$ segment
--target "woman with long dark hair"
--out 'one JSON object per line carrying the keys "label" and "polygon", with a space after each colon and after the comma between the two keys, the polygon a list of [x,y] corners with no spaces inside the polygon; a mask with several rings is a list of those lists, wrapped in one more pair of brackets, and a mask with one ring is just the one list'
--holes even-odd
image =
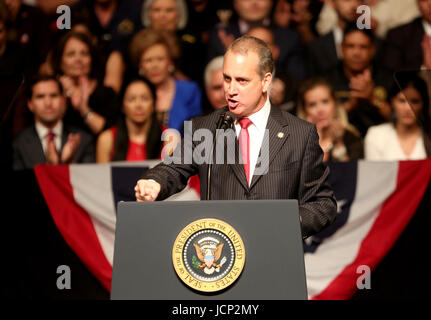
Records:
{"label": "woman with long dark hair", "polygon": [[431,156],[431,141],[429,136],[430,132],[427,130],[429,123],[429,97],[426,82],[421,78],[416,75],[408,75],[399,79],[399,85],[394,83],[388,95],[388,101],[393,111],[393,121],[388,123],[370,127],[365,138],[365,158],[368,160],[374,160],[378,161],[385,160],[389,161],[402,160],[417,160],[426,158]]}
{"label": "woman with long dark hair", "polygon": [[162,129],[159,125],[157,120],[155,111],[156,95],[154,86],[145,78],[136,78],[128,83],[125,87],[122,96],[122,115],[119,119],[116,125],[102,132],[98,137],[96,153],[96,161],[100,163],[112,161],[141,161],[149,159],[159,159],[162,145],[161,140]]}

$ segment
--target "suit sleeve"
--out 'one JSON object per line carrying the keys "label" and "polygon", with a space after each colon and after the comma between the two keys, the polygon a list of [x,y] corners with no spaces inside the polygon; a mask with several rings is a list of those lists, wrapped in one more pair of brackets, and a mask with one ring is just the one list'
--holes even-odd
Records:
{"label": "suit sleeve", "polygon": [[[189,157],[192,159],[185,159],[185,155],[183,154],[193,152],[186,147],[185,146],[185,139],[183,138],[170,158],[165,158],[162,163],[159,164],[144,174],[143,179],[153,179],[161,185],[161,190],[156,200],[163,200],[174,194],[179,192],[186,187],[190,177],[198,173],[198,167],[194,162],[193,157]],[[194,149],[194,145],[192,145],[192,150]]]}
{"label": "suit sleeve", "polygon": [[337,209],[336,201],[328,180],[329,176],[329,167],[322,163],[323,157],[323,153],[318,142],[319,140],[316,128],[313,126],[309,133],[307,142],[304,153],[300,179],[299,195],[298,199],[303,239],[320,231],[335,219]]}
{"label": "suit sleeve", "polygon": [[12,166],[13,170],[21,170],[25,169],[25,164],[23,160],[22,154],[19,148],[17,141],[14,141],[12,146],[13,148],[13,159]]}

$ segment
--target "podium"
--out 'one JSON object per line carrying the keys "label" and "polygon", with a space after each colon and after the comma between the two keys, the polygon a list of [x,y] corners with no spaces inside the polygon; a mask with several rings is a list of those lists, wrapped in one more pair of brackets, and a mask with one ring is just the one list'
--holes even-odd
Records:
{"label": "podium", "polygon": [[118,206],[111,295],[111,299],[174,300],[268,300],[307,299],[304,259],[297,200],[254,200],[252,201],[207,201],[135,202],[120,202]]}

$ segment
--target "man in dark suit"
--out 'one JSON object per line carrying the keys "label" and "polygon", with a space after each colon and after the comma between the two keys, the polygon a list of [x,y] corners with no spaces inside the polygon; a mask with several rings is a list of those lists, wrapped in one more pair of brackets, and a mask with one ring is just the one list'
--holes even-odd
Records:
{"label": "man in dark suit", "polygon": [[[206,130],[214,133],[221,114],[229,110],[237,119],[233,124],[233,130],[229,130],[235,138],[235,150],[242,162],[214,164],[212,169],[211,192],[211,200],[224,199],[250,200],[265,199],[298,199],[303,237],[305,238],[319,231],[332,222],[336,214],[336,202],[328,182],[329,169],[322,163],[323,153],[319,146],[316,128],[311,124],[298,118],[271,105],[268,98],[268,90],[271,83],[274,64],[271,51],[265,42],[250,36],[243,36],[235,41],[229,48],[225,56],[223,69],[225,94],[228,106],[217,110],[207,116],[192,120],[192,127],[194,132],[200,129],[201,133]],[[206,194],[208,162],[201,163],[195,156],[199,154],[197,142],[187,141],[186,136],[174,152],[173,162],[169,164],[162,163],[146,173],[144,179],[140,179],[135,187],[135,194],[138,201],[147,201],[162,200],[184,188],[192,175],[198,173],[201,180],[201,197]],[[189,142],[195,149],[188,153],[178,152]],[[191,152],[195,155],[188,165],[187,158],[191,158]]]}
{"label": "man in dark suit", "polygon": [[387,68],[392,71],[398,71],[401,69],[418,69],[422,67],[429,69],[431,68],[431,46],[430,42],[431,36],[431,0],[417,0],[418,6],[421,16],[408,23],[392,29],[388,31],[382,60]]}
{"label": "man in dark suit", "polygon": [[30,169],[36,165],[45,163],[50,164],[54,164],[78,162],[94,162],[94,146],[91,136],[83,131],[69,126],[62,121],[66,107],[65,99],[62,93],[61,85],[56,78],[49,76],[37,76],[29,82],[27,95],[28,101],[28,107],[34,116],[35,124],[21,132],[13,141],[13,170]]}
{"label": "man in dark suit", "polygon": [[365,1],[361,0],[330,0],[329,3],[334,9],[337,14],[337,23],[333,30],[326,34],[312,41],[308,46],[309,72],[314,75],[319,75],[324,76],[326,72],[337,66],[339,60],[342,59],[342,53],[341,46],[345,27],[349,24],[355,22],[357,16],[356,9]]}
{"label": "man in dark suit", "polygon": [[226,48],[237,38],[245,34],[253,28],[262,26],[270,28],[272,30],[275,42],[279,49],[277,65],[278,69],[288,73],[295,78],[302,80],[307,76],[305,62],[303,58],[303,50],[299,33],[290,29],[276,26],[271,24],[270,15],[273,4],[273,0],[234,0],[233,5],[237,16],[228,25],[217,25],[211,31],[209,36],[207,58],[208,61],[217,56],[224,55]]}

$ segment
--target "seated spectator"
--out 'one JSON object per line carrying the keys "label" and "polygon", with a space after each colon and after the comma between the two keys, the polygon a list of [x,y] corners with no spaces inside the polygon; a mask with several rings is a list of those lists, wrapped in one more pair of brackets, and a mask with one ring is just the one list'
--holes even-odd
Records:
{"label": "seated spectator", "polygon": [[209,105],[205,109],[206,112],[211,112],[215,109],[221,108],[227,105],[225,97],[224,88],[223,64],[224,58],[222,55],[211,60],[207,65],[205,69],[204,75],[204,79],[206,96]]}
{"label": "seated spectator", "polygon": [[[108,56],[107,59],[98,59],[96,69],[101,71],[97,74],[99,82],[100,80],[105,86],[110,87],[117,93],[121,90],[123,79],[126,69],[125,61],[121,52],[117,50],[113,50]],[[98,48],[98,38],[91,31],[88,25],[83,22],[75,21],[71,29],[72,32],[85,34],[95,48]],[[52,67],[52,50],[48,53],[47,60],[39,67],[39,74],[54,74]],[[99,52],[97,52],[97,56],[99,56]]]}
{"label": "seated spectator", "polygon": [[13,141],[13,170],[30,169],[38,164],[60,164],[86,162],[94,162],[94,148],[91,136],[83,131],[64,122],[63,119],[66,108],[65,100],[60,82],[55,78],[51,76],[38,76],[28,83],[27,95],[28,99],[28,107],[34,116],[34,125],[25,129]]}
{"label": "seated spectator", "polygon": [[176,78],[191,79],[196,82],[201,83],[202,79],[202,70],[204,69],[205,57],[202,53],[206,48],[202,42],[199,34],[194,31],[194,26],[188,26],[188,10],[185,0],[146,0],[142,9],[142,22],[145,27],[157,30],[163,30],[172,33],[173,36],[177,37],[180,49],[180,53],[175,62],[178,67],[176,71]]}
{"label": "seated spectator", "polygon": [[8,41],[10,31],[8,31],[8,23],[10,16],[7,6],[2,2],[0,2],[0,77],[13,77],[20,78],[24,75],[30,74],[32,71],[32,67],[29,63],[28,59],[26,59],[26,55],[24,50],[17,42]]}
{"label": "seated spectator", "polygon": [[329,32],[309,43],[308,48],[309,71],[314,75],[324,76],[329,71],[337,66],[338,61],[342,59],[342,45],[344,29],[350,24],[354,23],[358,16],[356,12],[357,7],[363,4],[363,0],[332,0],[325,4],[327,6],[332,6],[336,14],[336,23]]}
{"label": "seated spectator", "polygon": [[[388,30],[390,29],[406,23],[419,16],[419,10],[417,4],[417,0],[369,0],[364,2],[371,10],[371,27],[376,30],[376,35],[382,38],[384,38]],[[323,35],[331,31],[337,23],[337,14],[332,5],[332,0],[327,0],[324,4],[320,12],[319,18],[316,25],[316,28],[319,34]],[[347,2],[351,0],[343,0]]]}
{"label": "seated spectator", "polygon": [[196,82],[175,79],[173,74],[174,70],[174,61],[178,54],[179,50],[174,38],[170,33],[160,30],[145,29],[135,35],[130,45],[131,60],[138,70],[140,75],[145,76],[156,88],[156,111],[159,124],[164,127],[171,128],[182,131],[184,121],[188,120],[198,115],[202,114],[201,99],[201,92]]}
{"label": "seated spectator", "polygon": [[129,42],[135,33],[142,28],[140,16],[141,6],[140,0],[130,0],[126,1],[116,0],[81,0],[71,8],[72,14],[72,21],[78,21],[87,25],[93,34],[95,34],[98,40],[98,48],[102,60],[105,62],[112,51],[119,51],[126,57]]}
{"label": "seated spectator", "polygon": [[337,98],[343,105],[349,116],[349,121],[360,131],[362,136],[365,136],[367,129],[371,126],[381,123],[390,117],[390,111],[385,98],[390,87],[393,81],[391,74],[373,62],[376,50],[373,32],[368,29],[357,29],[356,24],[352,24],[345,28],[342,49],[343,56],[341,61],[336,68],[329,72],[326,77],[331,84],[335,88]]}
{"label": "seated spectator", "polygon": [[99,134],[103,129],[110,126],[114,123],[119,112],[119,108],[116,94],[112,88],[105,86],[97,80],[97,72],[96,63],[98,60],[91,42],[87,36],[81,33],[69,32],[62,37],[54,50],[52,60],[52,67],[55,73],[59,76],[68,100],[68,107],[65,118],[67,122],[84,129],[95,135]]}
{"label": "seated spectator", "polygon": [[428,109],[429,105],[429,98],[426,83],[422,78],[416,76],[399,79],[399,86],[394,84],[388,95],[388,100],[394,112],[394,116],[392,122],[374,126],[369,129],[365,139],[365,158],[368,160],[385,161],[406,160],[414,160],[423,159],[431,156],[431,145],[430,132],[424,129],[428,127],[429,121]]}
{"label": "seated spectator", "polygon": [[417,0],[417,2],[421,16],[408,23],[389,30],[386,36],[386,44],[383,56],[383,63],[390,71],[398,71],[401,69],[417,69],[424,67],[431,70],[431,0]]}
{"label": "seated spectator", "polygon": [[249,30],[247,34],[253,36],[266,42],[270,48],[275,62],[275,71],[270,93],[270,99],[272,104],[284,110],[291,112],[294,110],[295,105],[294,101],[298,90],[300,81],[288,72],[286,72],[283,66],[284,62],[280,58],[280,48],[276,45],[273,32],[271,28],[264,27],[260,26],[261,27],[254,27]]}
{"label": "seated spectator", "polygon": [[155,87],[147,80],[143,78],[139,78],[131,81],[125,88],[122,101],[122,109],[123,115],[119,120],[116,126],[111,127],[100,134],[97,141],[96,160],[99,163],[113,161],[141,161],[149,159],[159,159],[161,151],[161,137],[162,131],[157,121],[155,114],[155,106],[156,96]]}
{"label": "seated spectator", "polygon": [[248,33],[249,30],[257,26],[263,26],[272,28],[274,38],[274,42],[278,47],[280,52],[278,58],[281,63],[278,69],[288,73],[297,79],[304,79],[306,76],[305,62],[303,58],[303,50],[301,43],[300,35],[296,32],[287,28],[275,26],[271,24],[271,11],[273,4],[273,0],[234,0],[233,3],[235,12],[237,15],[237,19],[233,19],[228,25],[218,25],[211,31],[208,44],[208,52],[207,59],[208,61],[217,56],[224,55],[226,48],[237,38]]}
{"label": "seated spectator", "polygon": [[317,31],[315,27],[318,17],[318,16],[323,4],[321,1],[300,0],[277,0],[275,6],[273,15],[274,21],[278,26],[292,29],[296,31],[301,35],[302,43],[306,44],[315,39],[317,35]]}
{"label": "seated spectator", "polygon": [[49,24],[49,20],[47,16],[40,8],[23,4],[23,0],[4,1],[8,7],[10,16],[7,27],[8,31],[8,40],[17,44],[24,50],[25,58],[24,63],[29,67],[28,74],[35,74],[39,68],[40,64],[44,62],[47,54],[51,45],[51,41]]}
{"label": "seated spectator", "polygon": [[357,160],[363,158],[363,142],[358,131],[349,123],[344,109],[336,103],[335,93],[330,84],[324,78],[310,78],[304,82],[300,89],[298,101],[298,116],[316,125],[319,136],[319,143],[324,153],[324,161],[346,161]]}

